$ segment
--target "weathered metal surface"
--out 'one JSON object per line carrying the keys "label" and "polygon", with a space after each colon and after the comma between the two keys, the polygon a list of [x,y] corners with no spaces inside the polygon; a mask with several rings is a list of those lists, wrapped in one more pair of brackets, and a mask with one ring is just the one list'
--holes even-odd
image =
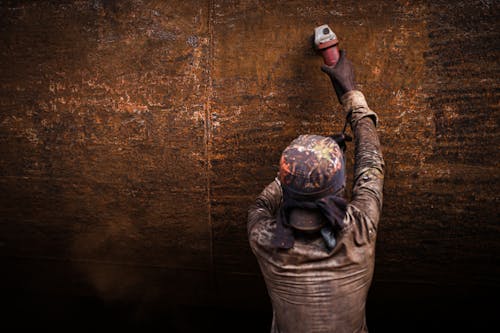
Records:
{"label": "weathered metal surface", "polygon": [[[144,290],[148,298],[176,303],[202,304],[216,300],[238,307],[268,305],[256,262],[248,246],[245,227],[247,207],[263,187],[275,177],[280,152],[293,138],[302,133],[331,134],[342,129],[343,119],[328,78],[319,70],[322,60],[312,49],[309,38],[315,26],[326,23],[332,27],[355,66],[358,85],[381,120],[379,129],[387,167],[384,208],[380,226],[374,284],[375,291],[388,289],[393,295],[409,293],[416,285],[454,287],[467,293],[477,287],[499,289],[498,255],[500,251],[498,218],[499,82],[499,3],[492,1],[334,1],[128,1],[0,1],[0,252],[14,268],[5,279],[36,292],[55,290],[47,284],[29,276],[42,267],[56,271],[53,275],[45,271],[41,281],[57,280],[69,295],[93,292],[104,299],[140,299],[137,290]],[[348,167],[352,167],[352,150],[350,146]]]}
{"label": "weathered metal surface", "polygon": [[[113,293],[117,281],[127,284],[129,280],[147,282],[141,275],[124,277],[129,265],[191,270],[209,282],[211,243],[207,203],[205,109],[208,72],[207,7],[199,7],[196,1],[183,1],[175,4],[161,1],[87,1],[71,2],[29,1],[25,2],[2,2],[0,123],[1,143],[0,176],[2,255],[35,260],[55,260],[84,275],[104,298]],[[106,271],[106,264],[114,268]]]}
{"label": "weathered metal surface", "polygon": [[[474,285],[499,286],[498,256],[500,245],[497,239],[499,230],[499,178],[498,174],[500,141],[498,126],[500,120],[499,105],[498,61],[499,57],[498,42],[498,3],[485,1],[467,2],[436,1],[424,7],[426,43],[417,48],[424,61],[417,70],[406,76],[412,85],[420,81],[421,88],[414,93],[410,90],[391,90],[401,96],[395,100],[406,103],[398,112],[390,112],[400,119],[386,127],[383,138],[389,163],[389,180],[386,192],[385,223],[381,228],[379,247],[379,278],[385,279],[389,276],[410,280],[415,279],[429,284],[460,285],[464,293]],[[415,47],[410,43],[408,51]]]}

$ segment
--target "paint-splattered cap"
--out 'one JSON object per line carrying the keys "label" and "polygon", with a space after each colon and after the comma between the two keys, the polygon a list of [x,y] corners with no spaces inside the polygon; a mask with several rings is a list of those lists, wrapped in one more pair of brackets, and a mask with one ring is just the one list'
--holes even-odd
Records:
{"label": "paint-splattered cap", "polygon": [[343,153],[338,144],[332,138],[316,135],[301,135],[293,141],[283,152],[281,156],[280,163],[279,179],[286,192],[300,196],[307,196],[320,197],[325,194],[336,192],[345,186],[345,162]]}

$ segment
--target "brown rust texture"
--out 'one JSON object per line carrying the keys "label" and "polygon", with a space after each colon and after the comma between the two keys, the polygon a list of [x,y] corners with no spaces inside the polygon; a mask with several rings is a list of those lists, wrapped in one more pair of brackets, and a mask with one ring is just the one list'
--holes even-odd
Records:
{"label": "brown rust texture", "polygon": [[114,296],[117,280],[124,280],[129,287],[145,280],[129,273],[129,267],[140,266],[192,270],[204,289],[209,277],[211,232],[208,222],[206,172],[205,108],[207,85],[208,36],[207,7],[198,7],[197,2],[182,1],[174,6],[161,1],[86,1],[61,3],[44,1],[2,2],[1,101],[1,230],[3,255],[34,260],[66,261],[105,297]]}
{"label": "brown rust texture", "polygon": [[[16,267],[3,278],[21,288],[52,291],[45,281],[72,279],[77,282],[63,284],[67,291],[92,292],[104,299],[149,298],[173,303],[204,304],[215,300],[235,306],[266,305],[267,299],[255,260],[248,246],[245,227],[247,207],[264,186],[274,178],[281,150],[300,133],[332,134],[342,129],[343,116],[328,79],[319,69],[322,59],[312,50],[309,38],[315,26],[326,23],[334,29],[355,66],[357,83],[380,118],[379,130],[387,165],[384,208],[379,231],[374,287],[398,284],[400,293],[409,292],[417,285],[457,286],[461,289],[500,287],[499,261],[499,82],[499,3],[494,1],[259,1],[207,0],[159,1],[151,0],[97,1],[0,1],[0,249],[2,258]],[[352,146],[347,167],[352,167]]]}

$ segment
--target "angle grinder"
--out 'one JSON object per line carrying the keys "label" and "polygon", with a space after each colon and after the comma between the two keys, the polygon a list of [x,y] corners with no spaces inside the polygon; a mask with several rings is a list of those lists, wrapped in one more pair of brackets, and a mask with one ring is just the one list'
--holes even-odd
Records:
{"label": "angle grinder", "polygon": [[[338,43],[339,43],[336,35],[327,24],[316,27],[314,30],[314,43],[317,50],[321,51],[324,62],[327,66],[335,66],[338,61],[340,56],[339,52]],[[352,141],[352,137],[346,134],[347,124],[346,120],[342,133],[329,136],[334,139],[345,153],[346,147],[346,141]]]}
{"label": "angle grinder", "polygon": [[334,66],[338,62],[339,58],[338,40],[336,35],[327,24],[316,27],[314,30],[314,43],[316,48],[321,52],[324,62],[328,66]]}

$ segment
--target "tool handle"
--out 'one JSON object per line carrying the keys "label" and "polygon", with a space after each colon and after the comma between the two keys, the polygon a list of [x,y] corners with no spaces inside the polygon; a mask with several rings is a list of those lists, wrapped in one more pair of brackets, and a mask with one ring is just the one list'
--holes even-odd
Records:
{"label": "tool handle", "polygon": [[326,48],[322,49],[321,51],[322,57],[323,55],[324,63],[328,66],[335,66],[335,65],[338,61],[340,56],[339,52],[338,45],[333,45],[333,46]]}

